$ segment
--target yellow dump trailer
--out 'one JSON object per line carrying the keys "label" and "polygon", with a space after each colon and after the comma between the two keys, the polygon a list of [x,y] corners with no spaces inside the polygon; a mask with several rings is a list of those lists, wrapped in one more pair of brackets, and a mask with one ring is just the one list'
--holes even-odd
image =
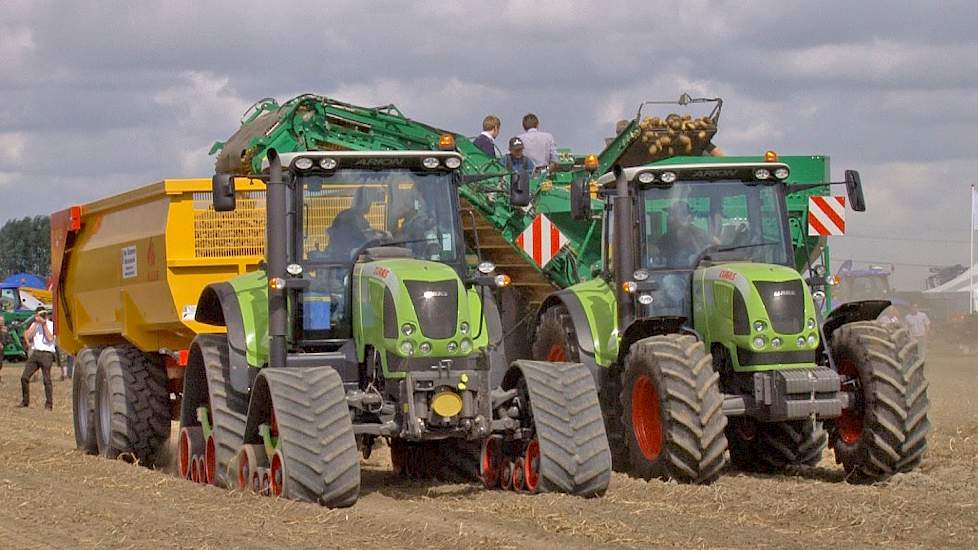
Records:
{"label": "yellow dump trailer", "polygon": [[169,357],[178,357],[197,333],[213,332],[216,328],[198,323],[193,319],[200,291],[209,283],[225,280],[255,267],[264,255],[264,184],[258,179],[238,186],[238,202],[242,207],[233,212],[217,213],[211,205],[211,180],[202,179],[170,179],[52,214],[52,265],[56,332],[61,347],[74,355],[83,349],[129,344],[147,353],[161,352]]}

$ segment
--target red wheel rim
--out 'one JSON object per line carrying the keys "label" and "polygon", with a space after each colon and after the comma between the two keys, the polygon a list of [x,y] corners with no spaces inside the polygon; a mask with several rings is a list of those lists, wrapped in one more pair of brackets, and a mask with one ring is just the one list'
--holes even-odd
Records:
{"label": "red wheel rim", "polygon": [[213,433],[208,437],[205,448],[204,461],[204,482],[210,484],[216,483],[216,445]]}
{"label": "red wheel rim", "polygon": [[540,450],[538,439],[533,439],[527,447],[523,462],[523,475],[525,482],[526,489],[530,492],[536,492],[538,488],[540,477],[539,472]]}
{"label": "red wheel rim", "polygon": [[500,484],[502,489],[509,490],[512,486],[514,465],[511,461],[507,461],[502,467],[500,473]]}
{"label": "red wheel rim", "polygon": [[567,362],[567,356],[564,348],[561,344],[555,343],[550,348],[547,355],[547,361],[554,362]]}
{"label": "red wheel rim", "polygon": [[632,391],[632,421],[634,434],[640,450],[647,460],[655,460],[661,452],[662,444],[662,435],[659,400],[655,385],[649,375],[640,375],[634,384]]}
{"label": "red wheel rim", "polygon": [[257,494],[261,494],[261,472],[257,469],[251,472],[250,485],[251,490]]}
{"label": "red wheel rim", "polygon": [[284,485],[284,466],[280,452],[276,452],[272,459],[269,476],[270,488],[270,493],[274,496],[280,497],[283,495]]}
{"label": "red wheel rim", "polygon": [[191,445],[189,433],[186,429],[182,429],[180,434],[180,438],[178,450],[178,470],[180,477],[187,479],[191,479],[192,471],[191,465],[192,467]]}
{"label": "red wheel rim", "polygon": [[251,471],[247,453],[244,449],[241,449],[238,454],[237,476],[239,489],[244,490],[248,489],[250,485],[252,473]]}
{"label": "red wheel rim", "polygon": [[261,472],[260,477],[260,485],[259,494],[267,497],[270,493],[270,478],[269,471],[270,470],[266,469]]}
{"label": "red wheel rim", "polygon": [[190,468],[191,470],[191,481],[198,483],[200,480],[200,473],[199,462],[196,456],[191,458]]}
{"label": "red wheel rim", "polygon": [[492,489],[498,486],[499,482],[499,470],[501,451],[498,437],[490,437],[483,441],[480,466],[480,475],[486,488]]}
{"label": "red wheel rim", "polygon": [[278,437],[278,427],[276,414],[275,414],[274,409],[271,413],[270,428],[270,432],[273,437]]}
{"label": "red wheel rim", "polygon": [[512,482],[512,486],[515,491],[523,491],[524,487],[524,481],[525,481],[523,465],[522,461],[518,461],[513,465]]}
{"label": "red wheel rim", "polygon": [[[863,431],[864,419],[863,411],[858,405],[854,404],[851,408],[843,409],[841,416],[836,421],[836,428],[840,438],[843,442],[849,445],[856,444],[860,439]],[[849,358],[845,358],[838,362],[838,369],[840,374],[859,382],[858,372],[853,361]],[[860,383],[856,389],[861,392],[862,390]]]}

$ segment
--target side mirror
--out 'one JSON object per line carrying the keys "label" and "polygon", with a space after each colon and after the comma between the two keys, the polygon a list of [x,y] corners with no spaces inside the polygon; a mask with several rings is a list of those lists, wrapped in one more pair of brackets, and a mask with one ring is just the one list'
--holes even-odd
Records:
{"label": "side mirror", "polygon": [[520,207],[528,206],[530,202],[529,174],[524,168],[511,175],[510,200],[511,206]]}
{"label": "side mirror", "polygon": [[866,211],[866,206],[860,178],[859,172],[855,170],[845,170],[845,181],[848,199],[854,211],[861,212]]}
{"label": "side mirror", "polygon": [[220,212],[233,211],[236,207],[236,196],[235,191],[234,176],[230,174],[215,174],[212,178],[212,198],[214,210]]}
{"label": "side mirror", "polygon": [[591,212],[590,178],[584,175],[575,178],[571,184],[570,196],[571,218],[578,221],[590,219]]}

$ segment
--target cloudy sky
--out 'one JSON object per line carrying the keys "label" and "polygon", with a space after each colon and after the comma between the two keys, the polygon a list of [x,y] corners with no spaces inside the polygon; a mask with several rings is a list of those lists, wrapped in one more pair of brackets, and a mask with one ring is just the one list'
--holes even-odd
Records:
{"label": "cloudy sky", "polygon": [[360,104],[395,104],[410,117],[462,132],[477,134],[484,113],[494,112],[503,118],[503,138],[515,134],[521,114],[534,110],[562,146],[596,152],[618,119],[632,116],[641,100],[676,98],[682,91],[725,98],[719,143],[731,154],[757,154],[770,147],[784,154],[820,153],[830,155],[835,179],[848,167],[861,170],[870,209],[864,214],[849,213],[849,235],[831,240],[836,261],[847,258],[896,262],[899,287],[919,288],[930,264],[968,263],[969,186],[978,180],[975,142],[978,131],[978,13],[973,2],[750,2],[575,2],[400,2],[326,1],[261,3],[240,1],[92,2],[4,0],[0,7],[0,219],[45,213],[167,177],[209,176],[212,172],[211,144],[232,134],[245,108],[261,97],[287,98],[311,91]]}

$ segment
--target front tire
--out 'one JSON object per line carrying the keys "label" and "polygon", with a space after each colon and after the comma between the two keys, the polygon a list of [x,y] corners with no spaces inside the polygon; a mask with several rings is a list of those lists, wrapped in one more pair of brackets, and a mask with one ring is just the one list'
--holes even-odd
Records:
{"label": "front tire", "polygon": [[724,433],[727,421],[722,409],[722,398],[717,385],[719,375],[712,369],[712,358],[696,338],[688,335],[670,334],[650,337],[632,344],[625,361],[620,398],[631,474],[647,480],[655,478],[670,479],[686,483],[706,484],[716,480],[727,461],[727,440]]}
{"label": "front tire", "polygon": [[740,417],[728,423],[727,438],[730,445],[731,463],[738,468],[751,471],[776,472],[792,466],[814,466],[819,463],[828,441],[828,435],[821,422],[814,422],[808,420],[762,423],[746,417]]}
{"label": "front tire", "polygon": [[842,387],[855,393],[857,402],[833,422],[830,439],[838,462],[842,464],[851,480],[870,482],[883,480],[897,473],[911,471],[920,463],[927,446],[926,437],[929,432],[927,382],[924,373],[924,359],[915,340],[905,326],[877,321],[861,321],[844,325],[833,332],[831,352],[840,375],[848,378]]}

